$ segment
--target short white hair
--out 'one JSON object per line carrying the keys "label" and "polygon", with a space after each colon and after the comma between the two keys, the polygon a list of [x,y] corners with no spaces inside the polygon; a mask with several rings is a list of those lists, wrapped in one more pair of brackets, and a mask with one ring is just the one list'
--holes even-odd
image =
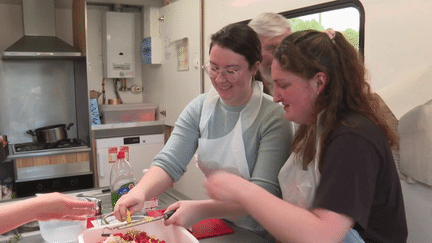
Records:
{"label": "short white hair", "polygon": [[250,21],[248,24],[251,28],[255,30],[259,36],[269,37],[273,37],[281,35],[287,30],[291,30],[291,26],[286,18],[280,14],[276,13],[270,13],[266,12],[260,14]]}

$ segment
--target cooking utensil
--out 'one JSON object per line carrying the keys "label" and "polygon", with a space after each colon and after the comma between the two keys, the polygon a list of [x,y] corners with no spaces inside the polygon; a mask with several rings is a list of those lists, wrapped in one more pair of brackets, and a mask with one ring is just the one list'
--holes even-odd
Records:
{"label": "cooking utensil", "polygon": [[158,217],[156,217],[149,219],[148,218],[134,221],[130,222],[132,223],[127,223],[126,221],[125,225],[120,225],[119,228],[120,229],[128,228],[143,224],[149,223],[155,221],[163,219],[165,219],[165,220],[169,218],[174,214],[176,210],[173,210],[166,212],[162,215]]}
{"label": "cooking utensil", "polygon": [[67,126],[64,124],[60,124],[49,126],[39,128],[33,131],[28,129],[27,133],[31,135],[36,137],[38,142],[43,144],[48,143],[54,143],[68,139],[67,138],[67,130],[68,130],[75,124],[71,123],[70,122]]}
{"label": "cooking utensil", "polygon": [[[159,220],[164,219],[166,219],[165,220],[169,218],[174,214],[176,210],[173,210],[166,212],[162,215],[158,217],[152,217],[154,218],[146,217],[136,220],[132,220],[130,223],[126,222],[116,225],[115,225],[111,227],[108,226],[105,228],[110,230],[117,229],[123,229],[133,227],[135,226],[144,224]],[[115,213],[110,213],[103,218],[103,221],[107,222],[106,219],[108,217],[113,215]]]}

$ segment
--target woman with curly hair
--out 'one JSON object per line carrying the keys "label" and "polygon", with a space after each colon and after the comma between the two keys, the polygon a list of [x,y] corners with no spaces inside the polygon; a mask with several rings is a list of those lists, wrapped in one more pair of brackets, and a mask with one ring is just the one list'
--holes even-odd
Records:
{"label": "woman with curly hair", "polygon": [[[282,242],[407,242],[407,229],[404,205],[400,183],[390,146],[397,146],[398,139],[376,108],[366,78],[364,65],[357,52],[341,33],[331,30],[324,32],[307,30],[293,33],[284,39],[275,51],[272,66],[272,78],[274,82],[274,101],[281,103],[284,107],[286,120],[299,124],[292,146],[293,152],[281,170],[278,177],[281,188],[283,199],[273,196],[239,177],[227,173],[217,172],[209,177],[206,186],[210,196],[215,200],[238,203],[277,239]],[[270,204],[273,210],[267,210]]]}

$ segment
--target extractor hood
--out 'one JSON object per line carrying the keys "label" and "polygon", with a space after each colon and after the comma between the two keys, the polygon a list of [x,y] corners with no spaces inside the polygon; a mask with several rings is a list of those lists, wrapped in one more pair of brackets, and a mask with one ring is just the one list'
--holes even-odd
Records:
{"label": "extractor hood", "polygon": [[9,47],[3,51],[2,59],[76,59],[84,57],[81,52],[64,41],[56,37],[55,32],[55,19],[54,0],[22,0],[23,10],[24,36]]}

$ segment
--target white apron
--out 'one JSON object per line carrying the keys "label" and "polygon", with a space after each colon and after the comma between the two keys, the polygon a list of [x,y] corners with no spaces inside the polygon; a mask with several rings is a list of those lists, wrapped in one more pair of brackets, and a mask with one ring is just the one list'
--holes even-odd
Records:
{"label": "white apron", "polygon": [[204,102],[199,126],[201,136],[198,141],[197,159],[199,167],[207,177],[212,171],[222,170],[236,174],[246,179],[250,179],[250,173],[246,157],[245,148],[242,135],[244,131],[250,127],[258,115],[262,101],[262,92],[263,88],[261,82],[252,82],[253,93],[249,101],[240,113],[240,116],[235,126],[231,132],[221,138],[213,139],[208,139],[208,124],[210,117],[214,114],[215,106],[220,98],[216,90],[212,87],[208,94],[207,98]]}
{"label": "white apron", "polygon": [[282,198],[290,203],[300,207],[306,209],[310,208],[314,198],[316,189],[320,180],[320,173],[318,169],[317,156],[315,156],[314,160],[308,165],[307,170],[302,170],[303,164],[302,166],[301,156],[295,153],[292,153],[285,164],[281,169],[279,173],[278,178],[281,189],[282,194]]}
{"label": "white apron", "polygon": [[[318,159],[320,151],[320,133],[321,129],[318,129],[318,134],[316,140],[316,146],[317,150],[313,161],[308,166],[306,171],[301,168],[303,167],[300,155],[295,153],[291,154],[287,161],[281,169],[279,173],[278,178],[281,189],[283,201],[284,200],[305,209],[309,209],[312,205],[318,185],[320,181],[321,175],[318,168]],[[350,228],[345,237],[340,243],[364,243],[356,230]]]}

